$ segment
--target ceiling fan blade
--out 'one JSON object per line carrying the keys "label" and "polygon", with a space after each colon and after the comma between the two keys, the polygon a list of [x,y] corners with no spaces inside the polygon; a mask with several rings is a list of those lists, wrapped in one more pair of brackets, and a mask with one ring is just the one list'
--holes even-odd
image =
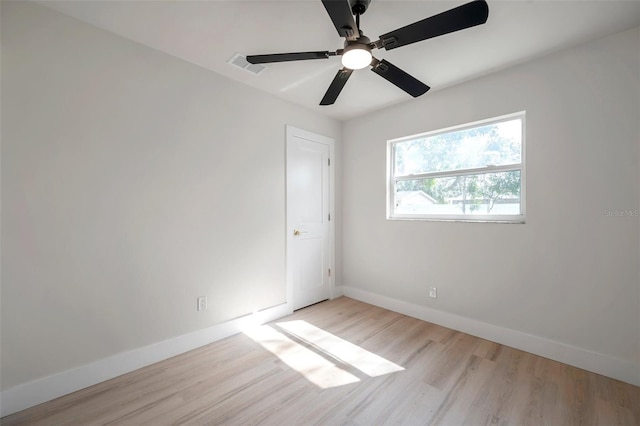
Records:
{"label": "ceiling fan blade", "polygon": [[321,101],[319,104],[325,106],[334,104],[336,100],[343,88],[349,78],[353,72],[353,70],[346,68],[341,68],[336,75]]}
{"label": "ceiling fan blade", "polygon": [[348,0],[321,0],[334,25],[340,36],[352,39],[358,38],[359,34],[358,28],[354,19],[350,4]]}
{"label": "ceiling fan blade", "polygon": [[380,61],[374,58],[372,64],[372,71],[379,75],[414,97],[417,97],[427,92],[431,88],[384,59]]}
{"label": "ceiling fan blade", "polygon": [[312,52],[281,53],[277,54],[253,55],[246,56],[246,59],[249,63],[254,64],[282,62],[303,60],[320,59],[326,59],[331,56],[335,56],[336,52],[322,51],[316,51]]}
{"label": "ceiling fan blade", "polygon": [[410,44],[471,27],[486,23],[488,16],[488,6],[485,0],[476,0],[471,2],[425,19],[380,36],[380,41],[376,43],[387,50],[389,50]]}

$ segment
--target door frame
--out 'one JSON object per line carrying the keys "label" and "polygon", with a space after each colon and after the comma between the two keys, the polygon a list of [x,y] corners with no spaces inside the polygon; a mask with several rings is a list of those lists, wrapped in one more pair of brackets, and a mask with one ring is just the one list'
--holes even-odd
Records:
{"label": "door frame", "polygon": [[293,245],[293,234],[294,224],[288,222],[291,216],[290,207],[288,200],[289,195],[287,187],[288,179],[287,172],[289,157],[289,147],[293,142],[293,138],[296,137],[317,143],[323,144],[329,146],[329,204],[328,209],[330,217],[329,226],[328,244],[330,254],[329,259],[331,274],[328,278],[329,280],[329,299],[337,297],[335,281],[335,179],[335,162],[334,158],[335,146],[335,142],[333,138],[325,136],[289,125],[285,125],[285,228],[286,238],[285,245],[286,293],[286,302],[290,309],[293,310],[293,294],[294,290],[293,281],[293,274],[292,255],[290,249]]}

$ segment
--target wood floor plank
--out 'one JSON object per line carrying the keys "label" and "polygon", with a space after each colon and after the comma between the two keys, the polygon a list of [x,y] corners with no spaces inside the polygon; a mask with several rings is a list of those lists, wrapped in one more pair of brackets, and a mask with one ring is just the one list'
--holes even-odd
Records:
{"label": "wood floor plank", "polygon": [[474,405],[478,396],[481,391],[484,384],[489,380],[495,369],[496,363],[474,355],[472,355],[456,379],[454,384],[448,392],[443,392],[446,396],[428,423],[436,425],[453,425],[464,424],[470,414],[476,414],[478,411]]}
{"label": "wood floor plank", "polygon": [[[268,351],[251,333],[239,334],[1,419],[1,425],[218,425],[385,425],[389,424],[424,425],[494,424],[509,425],[640,425],[640,388],[531,354],[343,297],[297,311],[292,315],[265,326],[269,336],[276,336],[282,341],[270,342]],[[328,378],[322,387],[307,378],[328,365],[353,377],[353,383],[340,385]],[[283,353],[286,348],[289,357],[307,357],[307,363],[293,370]],[[316,330],[314,337],[305,336],[300,330]],[[375,362],[393,369],[376,369]],[[309,327],[302,327],[295,321],[304,321]],[[349,347],[355,355],[344,354]]]}

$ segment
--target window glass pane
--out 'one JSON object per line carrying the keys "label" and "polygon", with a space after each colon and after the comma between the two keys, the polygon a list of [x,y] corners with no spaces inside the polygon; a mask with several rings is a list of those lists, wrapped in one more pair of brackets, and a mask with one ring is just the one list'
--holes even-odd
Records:
{"label": "window glass pane", "polygon": [[521,215],[521,176],[520,171],[509,171],[461,176],[399,181],[396,185],[394,210],[396,214],[464,215]]}
{"label": "window glass pane", "polygon": [[394,163],[396,176],[473,168],[521,163],[522,123],[520,118],[516,119],[462,130],[439,134],[433,136],[395,143],[394,148],[395,152]]}

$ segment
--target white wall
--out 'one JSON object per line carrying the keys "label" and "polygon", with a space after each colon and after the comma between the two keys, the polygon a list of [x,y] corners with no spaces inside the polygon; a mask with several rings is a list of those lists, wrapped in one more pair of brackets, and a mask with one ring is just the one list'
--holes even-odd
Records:
{"label": "white wall", "polygon": [[[340,140],[341,124],[219,76],[211,72],[30,3],[2,1],[2,330],[2,389],[229,320],[285,301],[285,124],[290,124]],[[209,311],[196,313],[196,296],[208,295]]]}
{"label": "white wall", "polygon": [[[640,86],[640,29],[634,29],[530,62],[347,122],[343,135],[343,214],[344,285],[346,294],[369,294],[370,299],[408,302],[489,325],[494,325],[565,345],[628,366],[627,374],[637,368],[635,377],[625,377],[638,384],[640,377],[640,253],[638,217],[607,217],[606,210],[639,210]],[[527,131],[527,223],[520,225],[385,220],[386,140],[515,112],[526,109]],[[427,286],[438,286],[438,300],[427,298]]]}

